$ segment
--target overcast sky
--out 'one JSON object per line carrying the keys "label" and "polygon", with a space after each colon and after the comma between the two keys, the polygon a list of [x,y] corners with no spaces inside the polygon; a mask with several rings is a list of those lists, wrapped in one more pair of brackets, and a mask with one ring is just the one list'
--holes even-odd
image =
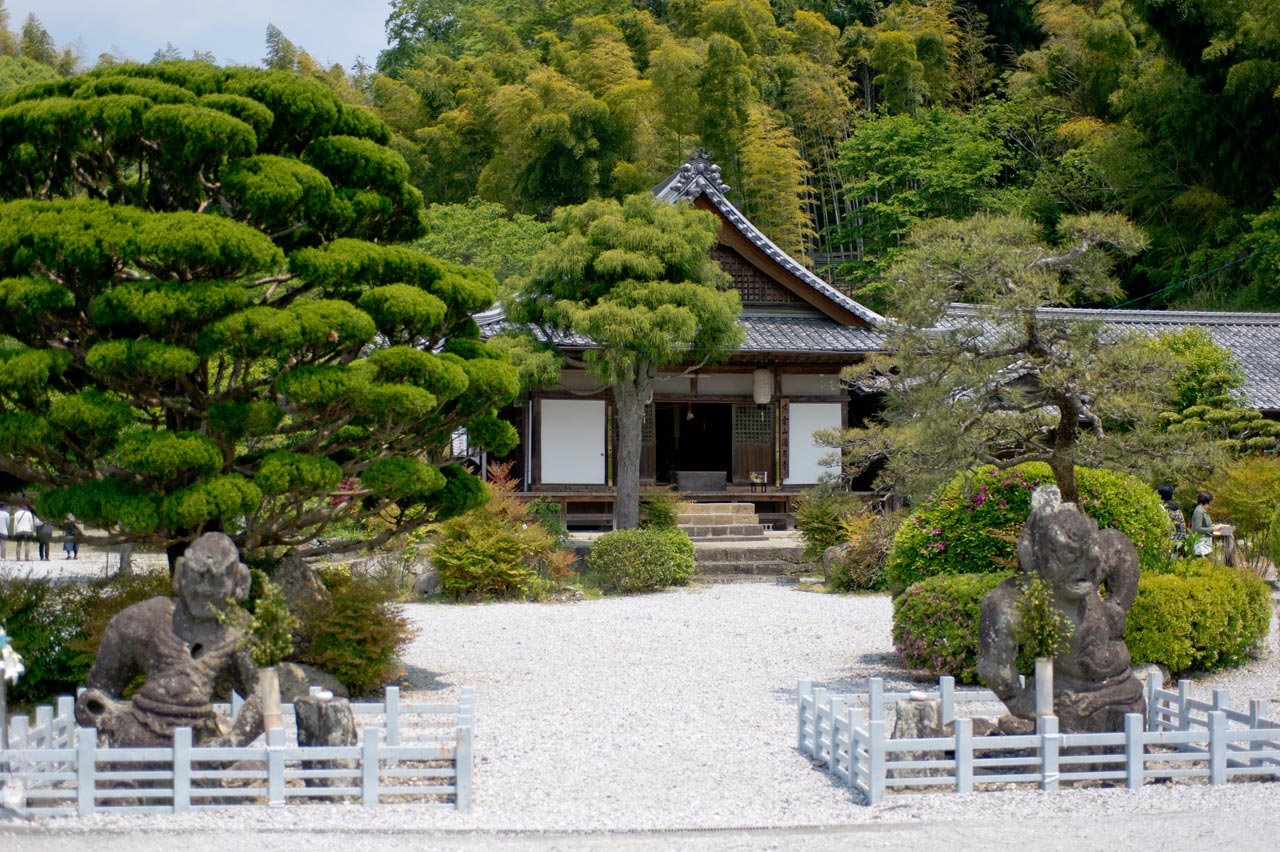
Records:
{"label": "overcast sky", "polygon": [[389,11],[388,0],[131,0],[4,0],[11,30],[19,31],[28,14],[35,13],[60,48],[70,46],[79,51],[88,67],[94,65],[102,52],[144,61],[170,42],[189,58],[193,50],[212,52],[220,64],[258,65],[265,54],[265,30],[272,23],[291,41],[326,66],[336,62],[349,68],[359,55],[372,64],[386,44],[384,24]]}

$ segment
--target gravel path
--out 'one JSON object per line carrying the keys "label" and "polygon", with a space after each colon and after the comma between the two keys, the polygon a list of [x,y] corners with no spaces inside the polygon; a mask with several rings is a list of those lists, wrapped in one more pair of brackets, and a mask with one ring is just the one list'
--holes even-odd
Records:
{"label": "gravel path", "polygon": [[[424,700],[453,699],[463,684],[476,687],[478,715],[473,810],[466,814],[398,807],[313,806],[153,817],[107,817],[0,826],[0,843],[7,849],[77,849],[90,833],[99,849],[157,850],[194,831],[208,849],[279,848],[305,831],[308,846],[349,851],[368,848],[461,849],[815,849],[912,844],[980,849],[994,842],[1033,838],[1041,849],[1059,849],[1059,840],[1096,830],[1108,849],[1151,848],[1151,832],[1161,832],[1163,849],[1204,848],[1208,836],[1241,849],[1273,849],[1280,829],[1280,783],[1149,786],[1137,792],[1096,788],[1048,795],[1020,790],[964,796],[890,794],[880,806],[867,807],[794,750],[794,687],[802,677],[842,692],[864,689],[869,676],[884,675],[891,689],[916,686],[890,658],[888,598],[812,594],[777,585],[760,583],[698,587],[659,594],[565,604],[412,605],[407,609],[422,632],[409,649],[411,696]],[[1235,705],[1261,697],[1280,715],[1280,651],[1274,626],[1262,658],[1247,668],[1198,682],[1196,692],[1228,687]]]}

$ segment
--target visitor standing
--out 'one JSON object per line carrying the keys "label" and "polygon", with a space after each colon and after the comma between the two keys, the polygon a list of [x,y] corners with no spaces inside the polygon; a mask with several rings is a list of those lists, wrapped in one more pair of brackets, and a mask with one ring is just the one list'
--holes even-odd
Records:
{"label": "visitor standing", "polygon": [[7,560],[7,543],[10,531],[11,517],[7,504],[0,503],[0,561]]}
{"label": "visitor standing", "polygon": [[30,561],[31,542],[35,537],[36,517],[29,506],[23,504],[16,507],[12,514],[11,525],[12,536],[15,541],[15,558],[19,561]]}
{"label": "visitor standing", "polygon": [[1157,490],[1172,525],[1172,531],[1171,535],[1175,551],[1179,548],[1182,541],[1186,539],[1188,531],[1187,521],[1184,512],[1173,500],[1175,488],[1170,484],[1164,483],[1158,486]]}
{"label": "visitor standing", "polygon": [[68,513],[63,524],[63,531],[64,535],[63,544],[65,559],[78,559],[78,551],[79,539],[83,531],[74,515]]}
{"label": "visitor standing", "polygon": [[1215,526],[1207,509],[1213,498],[1209,492],[1201,490],[1197,496],[1197,504],[1192,513],[1191,526],[1191,531],[1201,538],[1195,543],[1195,553],[1199,556],[1209,556],[1212,552]]}

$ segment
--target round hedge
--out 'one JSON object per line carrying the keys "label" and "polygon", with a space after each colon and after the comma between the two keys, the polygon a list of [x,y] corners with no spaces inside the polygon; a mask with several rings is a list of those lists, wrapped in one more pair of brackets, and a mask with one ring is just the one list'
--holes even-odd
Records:
{"label": "round hedge", "polygon": [[1208,671],[1243,665],[1268,634],[1272,613],[1270,588],[1259,576],[1247,571],[1221,566],[1212,561],[1203,560],[1177,561],[1166,569],[1141,576],[1136,600],[1129,611],[1125,638],[1135,663],[1160,663],[1175,674],[1193,670]]}
{"label": "round hedge", "polygon": [[[1223,567],[1209,560],[1179,561],[1161,571],[1146,573],[1140,579],[1137,596],[1129,612],[1125,637],[1134,665],[1160,663],[1174,674],[1228,668],[1244,664],[1268,633],[1272,611],[1269,587],[1262,579],[1247,571]],[[951,675],[962,683],[977,683],[976,669],[981,599],[1011,574],[1007,572],[939,575],[912,585],[894,600],[893,641],[906,666],[933,676]]]}
{"label": "round hedge", "polygon": [[960,683],[977,683],[978,628],[981,603],[984,596],[1012,574],[1007,572],[934,576],[915,584],[894,599],[893,638],[895,648],[909,668],[926,671],[934,675],[952,675]]}
{"label": "round hedge", "polygon": [[[942,487],[898,529],[885,569],[890,589],[899,590],[931,576],[1004,571],[1016,568],[1016,539],[1029,513],[1031,492],[1038,486],[1055,482],[1047,464],[1027,463],[1004,471],[988,466],[971,473],[958,475]],[[1101,528],[1114,528],[1129,536],[1139,553],[1141,569],[1155,568],[1166,560],[1170,536],[1169,520],[1156,491],[1132,476],[1102,469],[1076,468],[1082,510],[1096,520]]]}
{"label": "round hedge", "polygon": [[673,585],[686,585],[693,575],[696,563],[693,544],[685,532],[677,528],[649,527],[608,532],[599,537],[592,546],[586,560],[589,569],[598,573],[605,587],[625,593],[654,591]]}

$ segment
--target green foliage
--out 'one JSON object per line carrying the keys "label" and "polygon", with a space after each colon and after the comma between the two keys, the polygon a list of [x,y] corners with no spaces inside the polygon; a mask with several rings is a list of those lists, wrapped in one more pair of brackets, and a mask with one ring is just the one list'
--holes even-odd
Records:
{"label": "green foliage", "polygon": [[135,575],[118,575],[79,582],[60,582],[19,576],[9,573],[0,574],[0,624],[4,625],[11,642],[24,657],[26,671],[18,683],[8,686],[9,700],[16,705],[29,705],[49,701],[60,695],[68,695],[84,684],[110,619],[127,606],[170,592],[168,575],[161,572]]}
{"label": "green foliage", "polygon": [[1018,649],[1017,666],[1020,672],[1029,675],[1034,673],[1036,658],[1055,658],[1069,648],[1074,630],[1068,617],[1054,605],[1052,585],[1036,575],[1025,583],[1017,601],[1019,619],[1014,636]]}
{"label": "green foliage", "polygon": [[[1046,464],[1030,463],[1002,471],[990,466],[956,476],[938,491],[899,528],[886,567],[890,589],[902,589],[922,579],[942,574],[962,574],[1005,571],[1016,567],[1016,539],[1030,511],[1030,495],[1036,486],[1054,481]],[[1144,571],[1163,563],[1169,539],[1169,520],[1155,491],[1131,476],[1101,469],[1077,468],[1081,497],[1079,507],[1103,528],[1114,528],[1128,536],[1138,550],[1140,566]]]}
{"label": "green foliage", "polygon": [[440,572],[442,589],[458,598],[466,596],[482,598],[522,598],[534,596],[541,591],[539,567],[556,545],[554,537],[533,518],[529,505],[515,497],[515,482],[509,478],[510,464],[490,467],[490,480],[486,485],[490,497],[484,505],[450,519],[438,527],[431,553],[431,564]]}
{"label": "green foliage", "polygon": [[1251,659],[1267,636],[1273,614],[1270,589],[1263,580],[1251,572],[1221,566],[1210,560],[1179,560],[1164,571],[1144,574],[1140,579],[1138,595],[1129,612],[1125,637],[1134,663],[1160,663],[1176,674],[1192,671],[1209,671],[1240,666]]}
{"label": "green foliage", "polygon": [[865,509],[845,517],[841,524],[845,548],[843,553],[830,565],[826,579],[826,587],[831,591],[844,592],[884,589],[886,583],[885,566],[898,528],[907,516],[906,512],[879,513]]}
{"label": "green foliage", "polygon": [[292,659],[314,666],[335,676],[354,696],[369,695],[394,682],[402,671],[399,662],[402,651],[416,635],[395,599],[398,592],[372,579],[343,572],[322,572],[321,577],[329,593],[328,597],[305,607],[299,614],[301,623]]}
{"label": "green foliage", "polygon": [[865,507],[865,501],[851,493],[828,487],[819,487],[806,492],[796,501],[794,512],[796,528],[800,533],[805,543],[804,558],[809,561],[819,561],[828,547],[847,542],[850,538],[843,523]]}
{"label": "green foliage", "polygon": [[1213,511],[1220,521],[1228,520],[1234,524],[1237,547],[1247,565],[1264,574],[1267,562],[1273,562],[1280,558],[1280,550],[1273,549],[1272,532],[1280,499],[1280,457],[1273,455],[1249,455],[1228,462],[1217,469],[1204,485],[1213,495]]}
{"label": "green foliage", "polygon": [[647,528],[613,531],[600,536],[593,544],[587,559],[587,566],[601,577],[605,587],[622,593],[636,593],[660,590],[669,586],[687,584],[694,573],[695,561],[693,544],[682,530],[669,528],[652,527]]}
{"label": "green foliage", "polygon": [[978,624],[983,597],[1011,575],[1006,572],[931,577],[911,586],[894,599],[893,638],[895,649],[909,668],[925,671],[929,676],[952,675],[961,683],[977,683]]}
{"label": "green foliage", "polygon": [[641,490],[640,509],[641,526],[651,528],[675,528],[684,504],[672,487],[648,487]]}
{"label": "green foliage", "polygon": [[[519,376],[498,348],[481,344],[472,314],[492,306],[497,290],[492,275],[389,243],[423,236],[422,200],[386,126],[308,74],[219,67],[207,62],[159,61],[150,65],[112,64],[56,84],[19,88],[0,96],[0,386],[0,469],[42,488],[41,511],[63,510],[119,536],[156,544],[188,539],[210,524],[229,529],[252,559],[279,546],[312,540],[332,523],[373,521],[402,534],[480,503],[483,489],[446,470],[450,437],[472,422],[475,442],[498,453],[511,446],[515,432],[495,416],[519,391]],[[337,484],[349,480],[360,499],[330,500]]]}

